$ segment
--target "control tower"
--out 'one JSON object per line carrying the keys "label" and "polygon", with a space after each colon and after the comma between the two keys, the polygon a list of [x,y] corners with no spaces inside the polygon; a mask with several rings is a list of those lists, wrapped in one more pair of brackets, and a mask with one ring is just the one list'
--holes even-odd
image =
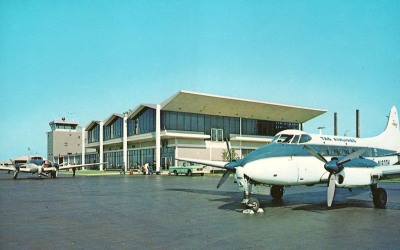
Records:
{"label": "control tower", "polygon": [[59,164],[64,162],[75,163],[77,164],[82,162],[81,158],[82,154],[82,129],[78,123],[66,121],[65,116],[60,120],[55,120],[50,122],[51,131],[47,133],[47,158],[55,163],[59,163]]}

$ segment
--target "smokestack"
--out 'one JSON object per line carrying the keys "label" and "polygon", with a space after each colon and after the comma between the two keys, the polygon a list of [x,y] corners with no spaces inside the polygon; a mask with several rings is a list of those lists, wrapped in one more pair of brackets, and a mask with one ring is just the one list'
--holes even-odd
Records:
{"label": "smokestack", "polygon": [[337,114],[335,111],[334,116],[334,136],[337,136],[338,132],[337,134]]}
{"label": "smokestack", "polygon": [[360,116],[358,108],[356,111],[356,137],[359,138],[360,138]]}

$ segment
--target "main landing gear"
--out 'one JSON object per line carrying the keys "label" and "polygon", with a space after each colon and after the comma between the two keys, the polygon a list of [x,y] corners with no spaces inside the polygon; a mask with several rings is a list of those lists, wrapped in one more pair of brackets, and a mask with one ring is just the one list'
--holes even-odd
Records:
{"label": "main landing gear", "polygon": [[377,208],[383,209],[386,207],[387,201],[387,193],[385,189],[383,188],[378,188],[376,184],[370,186],[374,205]]}

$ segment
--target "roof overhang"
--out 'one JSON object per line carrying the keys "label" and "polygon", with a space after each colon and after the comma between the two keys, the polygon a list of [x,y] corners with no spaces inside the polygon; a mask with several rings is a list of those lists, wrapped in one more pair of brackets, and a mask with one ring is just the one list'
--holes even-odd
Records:
{"label": "roof overhang", "polygon": [[86,126],[85,130],[88,131],[92,130],[92,129],[100,123],[99,121],[92,121]]}
{"label": "roof overhang", "polygon": [[161,109],[167,111],[185,112],[192,113],[246,118],[284,122],[304,123],[322,114],[327,112],[327,110],[318,109],[287,105],[272,103],[228,97],[190,92],[186,91],[181,91],[176,94],[161,104]]}

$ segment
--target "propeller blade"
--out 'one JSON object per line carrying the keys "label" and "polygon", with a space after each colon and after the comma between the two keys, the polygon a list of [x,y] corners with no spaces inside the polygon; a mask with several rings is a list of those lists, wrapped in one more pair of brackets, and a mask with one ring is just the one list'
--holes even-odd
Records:
{"label": "propeller blade", "polygon": [[17,179],[17,177],[19,173],[19,171],[14,171],[13,179]]}
{"label": "propeller blade", "polygon": [[354,152],[351,154],[350,154],[339,161],[338,160],[337,164],[340,165],[349,161],[354,160],[352,159],[357,158],[363,154],[368,150],[368,148],[364,148],[359,150],[355,152]]}
{"label": "propeller blade", "polygon": [[308,151],[309,153],[321,161],[325,163],[329,162],[318,152],[311,147],[307,145],[304,145],[304,146]]}
{"label": "propeller blade", "polygon": [[218,189],[222,184],[224,184],[227,179],[229,176],[231,172],[231,171],[228,170],[226,171],[225,172],[221,178],[217,186]]}
{"label": "propeller blade", "polygon": [[225,139],[226,142],[228,155],[229,157],[229,161],[232,161],[232,156],[231,152],[228,138]]}
{"label": "propeller blade", "polygon": [[335,183],[335,175],[333,174],[332,173],[329,177],[328,187],[327,192],[327,203],[328,207],[331,207],[333,200],[334,197],[336,184]]}

